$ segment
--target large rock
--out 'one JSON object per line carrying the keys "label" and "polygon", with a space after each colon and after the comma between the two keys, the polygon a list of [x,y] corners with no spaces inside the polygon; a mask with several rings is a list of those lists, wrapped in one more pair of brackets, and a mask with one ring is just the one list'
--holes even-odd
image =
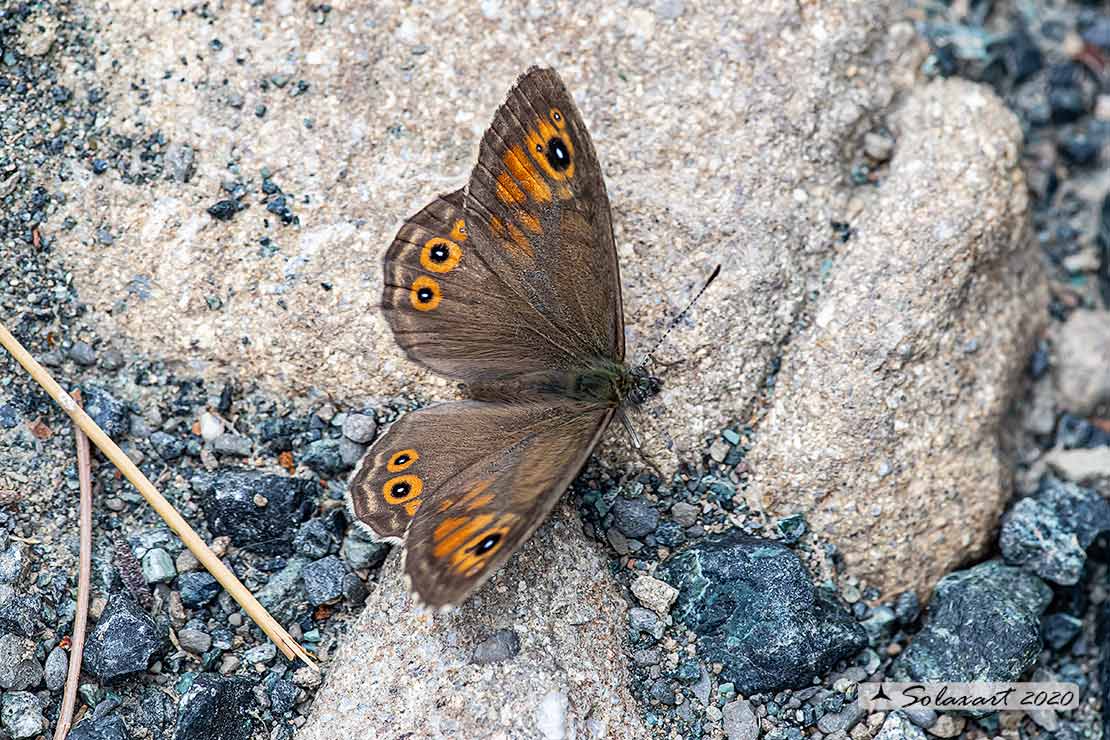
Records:
{"label": "large rock", "polygon": [[[950,284],[936,276],[936,265],[949,265],[954,281],[975,273],[954,326],[981,307],[984,383],[1016,354],[1009,349],[1028,330],[1009,299],[1019,259],[992,270],[1006,234],[1024,246],[1012,156],[1018,132],[991,96],[955,82],[936,85],[923,133],[901,125],[899,151],[882,197],[851,207],[845,156],[884,114],[898,87],[914,75],[910,24],[889,25],[900,12],[891,4],[831,0],[816,6],[776,0],[710,7],[691,3],[618,3],[585,15],[571,4],[551,6],[540,19],[526,3],[374,3],[334,4],[328,13],[285,0],[258,5],[228,3],[199,15],[125,0],[99,9],[97,42],[118,62],[97,80],[105,98],[86,137],[113,151],[125,133],[144,132],[99,176],[78,156],[58,183],[58,221],[70,216],[76,225],[55,246],[103,335],[125,335],[136,350],[210,374],[238,374],[285,396],[312,389],[346,406],[403,393],[442,398],[455,390],[403,360],[378,310],[381,254],[404,217],[466,180],[481,133],[515,77],[536,61],[558,65],[591,128],[608,181],[622,270],[630,357],[637,360],[718,261],[725,270],[684,327],[657,353],[667,381],[653,423],[673,436],[680,451],[700,450],[704,438],[760,406],[768,372],[788,342],[812,343],[800,332],[826,258],[836,253],[830,286],[887,275],[865,270],[878,242],[896,256],[911,242],[917,254],[936,253],[932,269],[897,272],[923,304],[948,305]],[[620,601],[595,558],[580,576],[597,594],[596,642],[551,638],[572,660],[535,644],[569,630],[549,600],[564,592],[567,574],[541,564],[579,562],[585,541],[570,533],[512,561],[494,583],[511,585],[509,596],[487,589],[485,605],[429,624],[412,621],[391,568],[348,647],[318,708],[333,719],[310,725],[320,738],[367,734],[384,707],[415,727],[425,714],[485,734],[504,716],[513,733],[559,735],[560,717],[582,718],[595,707],[631,735],[639,732],[617,652]],[[843,513],[851,531],[832,529],[853,565],[871,548],[919,588],[951,563],[965,530],[974,550],[1002,477],[984,438],[982,475],[969,475],[939,521],[933,506],[907,520],[938,541],[898,540],[891,557],[891,528],[859,527],[859,512],[826,512],[811,520],[834,527]],[[522,653],[540,661],[514,686],[521,659],[482,667],[468,686],[448,672],[460,655],[441,632],[480,638],[464,619],[501,629],[513,608],[528,616],[535,629],[521,633]],[[758,473],[769,483],[804,465],[834,483],[819,454],[791,456],[765,456]],[[806,439],[808,415],[791,417],[789,403],[767,428],[800,446],[824,447],[824,436]],[[953,434],[994,436],[994,397],[975,415],[956,419]],[[901,422],[927,428],[953,409],[931,400]],[[836,508],[874,493],[844,484],[844,490],[811,486]],[[793,397],[822,391],[823,376],[796,387],[790,359],[779,384]],[[396,669],[410,659],[436,667],[416,682]],[[850,222],[856,236],[835,248],[832,222]],[[941,484],[925,475],[919,491],[930,502]],[[492,717],[469,718],[478,695]],[[843,430],[851,435],[865,419],[850,414]],[[839,460],[845,472],[872,461]],[[527,573],[528,599],[514,589]],[[1035,305],[1040,290],[1033,284],[1025,299]],[[389,604],[392,622],[375,615]],[[657,449],[662,434],[644,436]],[[379,667],[367,656],[390,656]]]}
{"label": "large rock", "polygon": [[[563,504],[526,546],[465,605],[449,614],[422,618],[415,609],[400,577],[396,552],[384,563],[382,580],[327,669],[327,681],[315,699],[313,715],[297,740],[332,740],[339,737],[391,737],[413,732],[420,736],[512,738],[633,738],[648,737],[628,688],[629,675],[622,649],[627,622],[625,600],[608,577],[602,557],[579,534],[581,525]],[[515,631],[520,644],[495,663],[474,659],[477,647],[506,627]]]}
{"label": "large rock", "polygon": [[1110,530],[1110,504],[1096,491],[1049,477],[1044,479],[1038,494],[1019,500],[1003,519],[999,540],[1001,552],[1008,563],[1025,567],[1045,579],[1061,585],[1073,585],[1079,582],[1086,560],[1086,549],[1102,533]]}
{"label": "large rock", "polygon": [[940,682],[1010,682],[1019,680],[1034,664],[1042,646],[1040,617],[1052,599],[1052,590],[1036,576],[998,561],[989,561],[970,569],[950,574],[939,582],[926,612],[924,624],[892,667],[894,680]]}
{"label": "large rock", "polygon": [[[607,179],[621,261],[630,357],[639,359],[719,261],[726,267],[689,322],[658,354],[668,368],[659,422],[687,452],[735,418],[747,418],[770,365],[803,309],[805,293],[833,236],[829,222],[844,219],[843,151],[894,96],[890,64],[913,34],[907,23],[890,32],[886,5],[837,0],[815,8],[784,0],[717,6],[623,1],[584,15],[572,5],[551,5],[539,19],[524,2],[410,4],[402,1],[336,4],[324,15],[298,3],[227,4],[203,17],[130,0],[102,10],[98,39],[119,62],[102,81],[115,112],[104,110],[97,123],[113,131],[160,132],[174,148],[163,172],[140,188],[121,181],[115,169],[98,176],[76,162],[67,181],[58,183],[77,226],[58,248],[107,335],[126,334],[141,349],[210,372],[235,372],[286,396],[312,389],[352,404],[397,393],[449,396],[455,387],[405,362],[380,314],[381,256],[400,223],[434,197],[466,183],[483,132],[516,77],[535,63],[555,64],[573,92],[593,135]],[[261,191],[264,167],[299,223],[286,225],[268,207],[280,195]],[[176,174],[180,146],[193,151],[189,178]],[[132,170],[153,169],[166,159],[141,163],[137,145]],[[243,186],[238,208],[223,184]],[[111,244],[97,240],[97,231],[111,224]],[[131,81],[145,78],[140,106]]]}
{"label": "large rock", "polygon": [[834,596],[814,586],[810,575],[796,554],[782,544],[733,532],[707,537],[661,564],[657,574],[679,589],[679,597],[672,613],[698,635],[699,655],[704,661],[724,665],[720,675],[744,694],[764,693],[786,688],[807,688],[814,678],[832,669],[838,661],[852,657],[868,644],[866,633]]}
{"label": "large rock", "polygon": [[837,542],[851,570],[889,594],[913,588],[923,596],[940,576],[987,549],[1011,489],[1011,471],[1000,451],[1001,427],[1021,380],[1032,339],[1044,318],[1045,283],[1026,223],[1027,189],[1017,160],[1022,135],[1015,119],[991,93],[965,81],[945,80],[917,89],[890,121],[899,145],[872,202],[850,221],[855,233],[837,255],[816,304],[812,323],[786,348],[773,402],[748,459],[767,505],[773,513],[805,512],[815,531]]}

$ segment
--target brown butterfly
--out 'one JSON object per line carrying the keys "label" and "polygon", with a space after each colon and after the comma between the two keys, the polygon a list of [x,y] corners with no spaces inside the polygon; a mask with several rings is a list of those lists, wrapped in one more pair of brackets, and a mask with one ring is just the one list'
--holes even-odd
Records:
{"label": "brown butterfly", "polygon": [[465,188],[438,198],[406,222],[385,254],[382,309],[399,345],[414,362],[464,383],[470,400],[439,404],[410,413],[395,422],[364,456],[349,482],[349,503],[354,516],[379,539],[406,542],[405,573],[418,600],[435,609],[458,604],[474,591],[535,531],[583,465],[614,417],[658,392],[662,384],[642,367],[626,367],[620,280],[609,203],[598,159],[584,124],[564,84],[553,70],[532,68],[517,81],[482,140],[477,163]]}

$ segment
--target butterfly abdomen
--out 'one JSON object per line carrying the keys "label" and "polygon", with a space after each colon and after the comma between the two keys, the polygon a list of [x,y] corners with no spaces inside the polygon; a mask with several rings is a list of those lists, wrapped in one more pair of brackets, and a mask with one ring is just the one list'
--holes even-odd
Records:
{"label": "butterfly abdomen", "polygon": [[581,370],[553,371],[529,374],[498,380],[478,382],[466,385],[466,394],[474,400],[507,402],[520,402],[545,399],[559,399],[614,406],[620,405],[623,368],[600,366]]}

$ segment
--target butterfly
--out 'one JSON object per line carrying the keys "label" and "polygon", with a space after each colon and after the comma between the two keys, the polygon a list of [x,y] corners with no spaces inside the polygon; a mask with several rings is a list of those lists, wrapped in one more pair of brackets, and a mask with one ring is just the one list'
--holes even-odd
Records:
{"label": "butterfly", "polygon": [[406,221],[384,255],[381,309],[399,345],[412,361],[464,385],[467,400],[437,404],[408,413],[392,424],[364,455],[348,483],[348,503],[354,518],[378,540],[405,542],[404,573],[412,593],[424,606],[443,610],[464,601],[536,530],[582,467],[613,419],[658,392],[662,383],[642,366],[626,366],[621,286],[609,203],[600,165],[582,119],[565,85],[553,70],[532,68],[516,81],[481,142],[477,163],[465,188],[441,196]]}

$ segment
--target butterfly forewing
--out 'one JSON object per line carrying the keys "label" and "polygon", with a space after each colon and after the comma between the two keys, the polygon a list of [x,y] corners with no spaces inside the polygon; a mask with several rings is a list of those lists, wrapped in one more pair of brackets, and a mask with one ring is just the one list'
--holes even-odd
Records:
{"label": "butterfly forewing", "polygon": [[466,191],[465,208],[478,239],[476,247],[512,291],[539,308],[550,330],[570,338],[582,362],[599,358],[623,361],[624,340],[619,273],[614,245],[609,203],[598,158],[582,118],[565,86],[553,70],[532,69],[514,85],[482,140],[478,159]]}
{"label": "butterfly forewing", "polygon": [[377,538],[398,538],[406,532],[406,572],[420,601],[434,607],[457,603],[481,584],[539,525],[587,458],[613,411],[607,407],[569,402],[505,404],[465,401],[434,405],[405,415],[372,446],[349,486],[350,506],[357,520],[366,525]]}

